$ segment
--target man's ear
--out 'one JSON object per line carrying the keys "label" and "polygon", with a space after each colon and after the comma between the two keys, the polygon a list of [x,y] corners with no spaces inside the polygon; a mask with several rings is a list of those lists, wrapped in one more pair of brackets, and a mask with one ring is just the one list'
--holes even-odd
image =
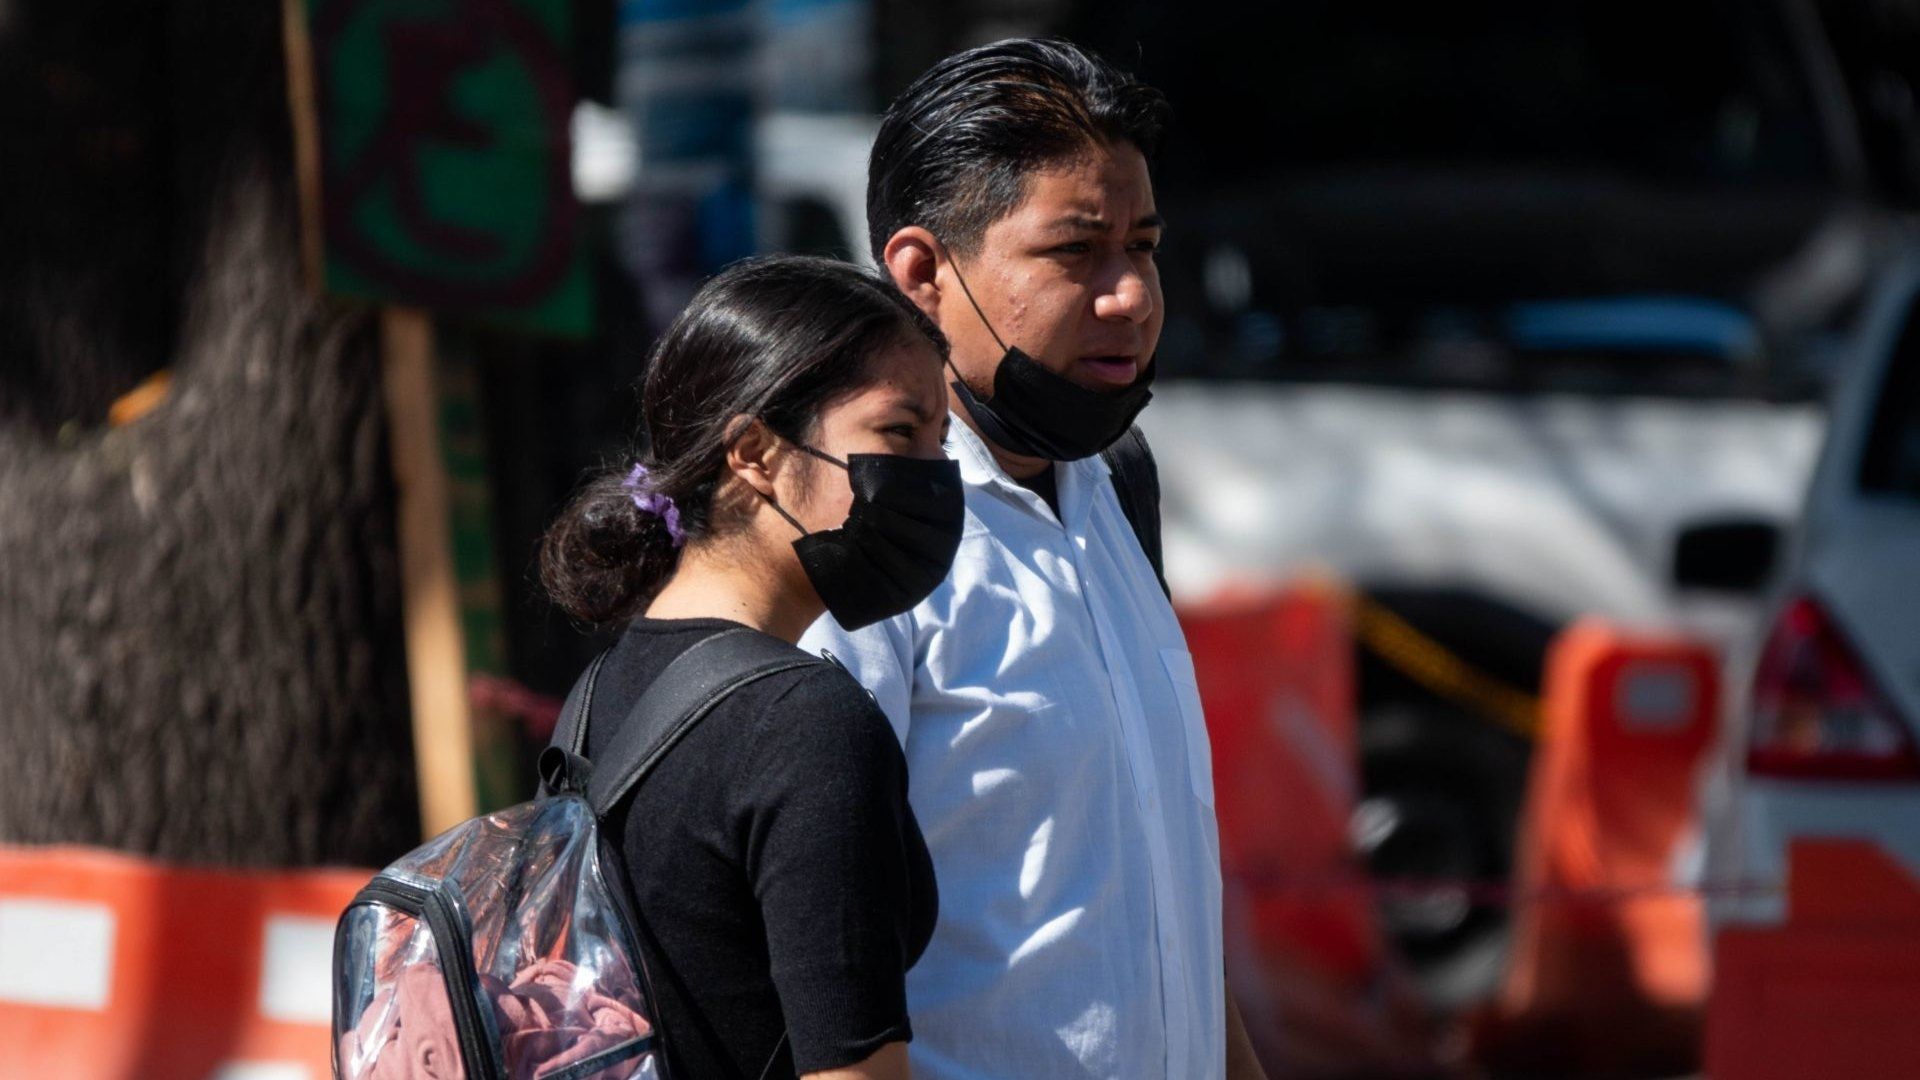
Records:
{"label": "man's ear", "polygon": [[756,417],[740,414],[730,420],[727,428],[730,438],[726,461],[727,470],[751,490],[769,498],[775,495],[772,474],[784,449],[779,440],[767,426]]}
{"label": "man's ear", "polygon": [[884,268],[897,288],[914,303],[929,319],[937,322],[941,292],[938,276],[939,266],[946,253],[944,248],[929,230],[918,226],[906,226],[896,231],[882,250]]}

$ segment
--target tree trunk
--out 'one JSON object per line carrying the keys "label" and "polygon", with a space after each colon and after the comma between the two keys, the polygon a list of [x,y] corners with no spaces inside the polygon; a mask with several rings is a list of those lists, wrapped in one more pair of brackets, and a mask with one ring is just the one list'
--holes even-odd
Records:
{"label": "tree trunk", "polygon": [[[270,866],[384,862],[418,841],[418,821],[401,631],[393,501],[373,322],[366,311],[314,299],[302,288],[277,4],[235,0],[134,4],[96,0],[9,0],[0,14],[0,194],[0,472],[0,734],[9,776],[0,785],[0,841],[89,843],[184,860]],[[161,363],[171,367],[171,393],[156,410],[122,428],[103,424],[107,403]]]}

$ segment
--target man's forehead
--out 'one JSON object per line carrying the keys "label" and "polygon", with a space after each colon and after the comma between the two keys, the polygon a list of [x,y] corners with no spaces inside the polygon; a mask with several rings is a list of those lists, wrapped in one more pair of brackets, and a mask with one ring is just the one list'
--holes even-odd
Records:
{"label": "man's forehead", "polygon": [[1165,223],[1156,210],[1150,178],[1139,152],[1129,147],[1124,150],[1092,153],[1036,170],[1028,176],[1025,193],[1014,214],[1041,228],[1064,231],[1102,231],[1117,228],[1159,228]]}

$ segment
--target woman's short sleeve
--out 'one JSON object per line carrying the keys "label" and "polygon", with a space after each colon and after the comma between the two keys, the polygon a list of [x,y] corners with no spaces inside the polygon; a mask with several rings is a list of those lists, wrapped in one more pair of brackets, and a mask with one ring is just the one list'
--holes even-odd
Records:
{"label": "woman's short sleeve", "polygon": [[836,667],[808,675],[775,701],[759,720],[753,747],[737,780],[741,803],[736,820],[744,831],[745,869],[765,920],[771,974],[789,1030],[795,1067],[800,1074],[858,1063],[886,1043],[911,1038],[904,993],[915,903],[932,904],[932,897],[915,897],[912,846],[922,843],[908,807],[905,759],[884,714],[852,678]]}

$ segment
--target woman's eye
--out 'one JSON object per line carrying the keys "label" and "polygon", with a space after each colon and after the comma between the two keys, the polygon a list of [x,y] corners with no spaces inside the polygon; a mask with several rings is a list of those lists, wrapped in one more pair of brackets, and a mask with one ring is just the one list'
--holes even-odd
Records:
{"label": "woman's eye", "polygon": [[1141,241],[1134,245],[1134,250],[1150,255],[1156,255],[1160,249],[1160,243],[1157,241]]}

